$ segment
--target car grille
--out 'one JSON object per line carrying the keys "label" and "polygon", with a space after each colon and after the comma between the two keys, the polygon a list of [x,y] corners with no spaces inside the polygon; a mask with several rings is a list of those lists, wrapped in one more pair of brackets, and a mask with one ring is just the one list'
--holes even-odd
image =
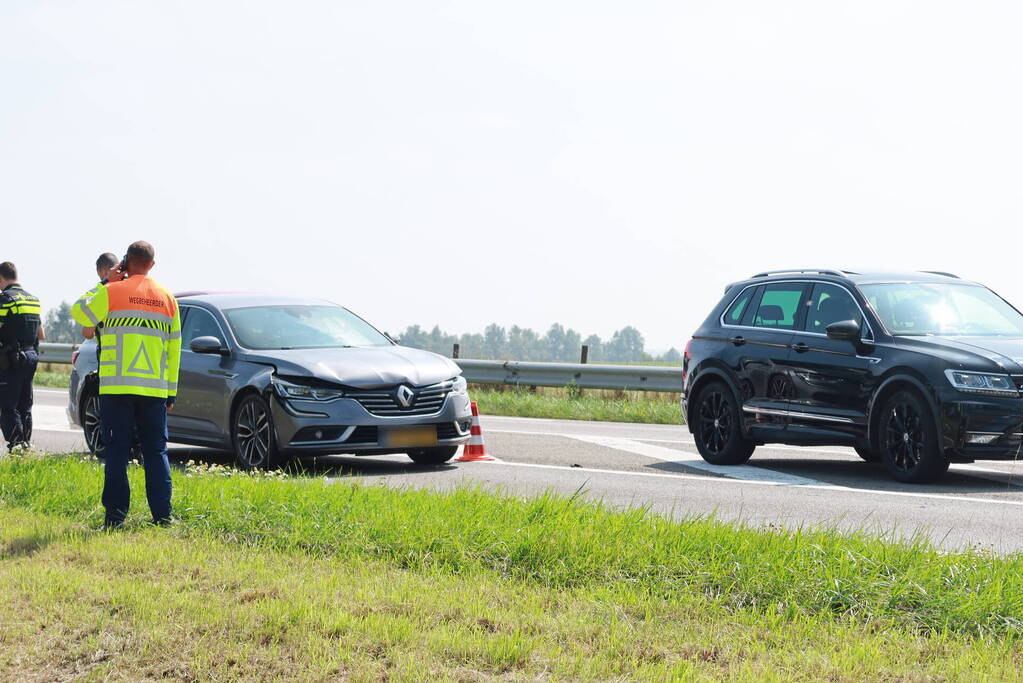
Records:
{"label": "car grille", "polygon": [[440,411],[446,398],[451,391],[452,382],[443,382],[438,384],[420,388],[408,387],[411,391],[411,399],[408,406],[402,405],[398,397],[398,392],[401,387],[380,391],[366,391],[346,392],[346,397],[355,399],[370,413],[377,416],[414,416],[435,414]]}
{"label": "car grille", "polygon": [[1019,391],[1023,392],[1023,375],[1011,375],[1012,379],[1015,385]]}

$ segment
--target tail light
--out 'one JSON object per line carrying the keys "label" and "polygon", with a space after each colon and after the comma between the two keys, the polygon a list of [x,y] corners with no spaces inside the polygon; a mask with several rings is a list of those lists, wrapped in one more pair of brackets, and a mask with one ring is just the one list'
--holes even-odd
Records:
{"label": "tail light", "polygon": [[71,362],[72,366],[76,365],[76,363],[80,353],[80,350],[76,349],[72,351],[71,358]]}
{"label": "tail light", "polygon": [[690,360],[692,356],[691,352],[691,348],[693,341],[691,338],[687,343],[684,350],[683,355],[682,374],[683,382],[686,378],[687,372],[687,367]]}

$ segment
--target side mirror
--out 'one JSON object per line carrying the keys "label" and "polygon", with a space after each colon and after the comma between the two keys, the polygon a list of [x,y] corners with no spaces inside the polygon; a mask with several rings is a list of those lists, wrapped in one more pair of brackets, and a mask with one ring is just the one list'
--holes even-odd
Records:
{"label": "side mirror", "polygon": [[203,336],[194,338],[190,345],[191,351],[198,354],[215,354],[225,356],[230,354],[229,350],[220,339],[214,336]]}
{"label": "side mirror", "polygon": [[826,334],[829,339],[856,342],[860,341],[861,335],[861,329],[859,323],[853,320],[845,320],[832,323],[826,327]]}

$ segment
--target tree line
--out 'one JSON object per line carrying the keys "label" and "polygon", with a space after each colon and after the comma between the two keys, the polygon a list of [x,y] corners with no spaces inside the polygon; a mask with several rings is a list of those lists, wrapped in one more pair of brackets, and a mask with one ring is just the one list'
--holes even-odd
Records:
{"label": "tree line", "polygon": [[487,326],[483,333],[465,333],[460,335],[445,333],[436,325],[429,332],[418,325],[410,325],[399,336],[401,344],[450,356],[455,344],[459,344],[459,357],[488,360],[517,360],[563,362],[579,362],[583,345],[588,346],[588,362],[600,363],[633,362],[652,362],[681,363],[681,353],[673,347],[664,354],[654,355],[646,352],[644,336],[634,327],[627,326],[613,333],[608,340],[592,334],[584,338],[576,331],[555,322],[544,334],[514,325],[507,329],[495,323]]}
{"label": "tree line", "polygon": [[[410,325],[398,336],[403,345],[451,356],[455,343],[460,345],[459,357],[488,360],[516,360],[566,362],[579,362],[583,344],[588,347],[588,361],[597,363],[634,362],[652,362],[681,363],[681,353],[675,348],[657,356],[646,352],[644,336],[634,327],[627,326],[613,333],[606,341],[595,334],[584,338],[576,331],[555,322],[543,335],[531,329],[514,326],[507,328],[494,324],[490,325],[481,333],[448,334],[435,325],[429,332],[418,325]],[[70,303],[62,302],[59,306],[48,311],[44,322],[48,341],[59,343],[78,343],[82,342],[81,327],[72,319]]]}

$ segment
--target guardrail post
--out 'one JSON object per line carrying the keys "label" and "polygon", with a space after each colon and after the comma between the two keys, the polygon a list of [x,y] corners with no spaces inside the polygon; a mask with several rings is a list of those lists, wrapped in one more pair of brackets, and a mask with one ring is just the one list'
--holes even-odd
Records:
{"label": "guardrail post", "polygon": [[582,345],[581,351],[581,355],[580,364],[587,364],[588,360],[588,355],[589,349],[588,345]]}
{"label": "guardrail post", "polygon": [[456,344],[453,344],[452,357],[453,359],[457,359],[459,358],[460,346],[458,343],[454,343]]}

